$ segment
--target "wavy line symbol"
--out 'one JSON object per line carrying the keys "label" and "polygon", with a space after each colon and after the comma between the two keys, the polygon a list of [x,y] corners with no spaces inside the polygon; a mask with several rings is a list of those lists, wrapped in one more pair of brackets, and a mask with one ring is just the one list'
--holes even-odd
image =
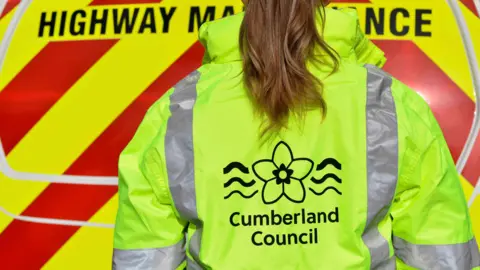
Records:
{"label": "wavy line symbol", "polygon": [[247,174],[249,173],[249,169],[242,164],[243,163],[237,162],[232,162],[226,166],[223,170],[223,173],[226,174],[230,173],[232,170],[236,169],[243,173],[243,174]]}
{"label": "wavy line symbol", "polygon": [[249,199],[256,195],[258,192],[258,190],[254,192],[250,195],[245,195],[239,191],[235,190],[233,191],[226,196],[225,195],[224,199],[228,199],[235,194],[237,194],[245,199]]}
{"label": "wavy line symbol", "polygon": [[328,180],[328,179],[332,179],[339,183],[340,184],[342,183],[342,179],[340,179],[337,175],[330,173],[328,174],[327,174],[320,179],[316,179],[315,177],[310,178],[312,179],[310,180],[316,184],[322,184]]}
{"label": "wavy line symbol", "polygon": [[324,195],[327,191],[332,190],[336,192],[337,194],[342,195],[342,194],[339,190],[334,187],[331,186],[326,188],[321,192],[317,193],[314,189],[310,188],[309,189],[311,192],[318,196],[320,196]]}
{"label": "wavy line symbol", "polygon": [[[223,170],[223,174],[225,175],[237,170],[241,173],[245,174],[249,174],[249,169],[241,163],[239,162],[230,162]],[[250,182],[245,182],[242,178],[238,177],[232,177],[225,183],[224,184],[224,188],[227,188],[231,186],[235,183],[237,183],[243,187],[248,188],[252,187],[255,185],[256,181],[252,179]],[[236,194],[241,197],[245,199],[249,199],[256,195],[258,193],[258,189],[249,195],[246,195],[239,190],[234,190],[224,197],[225,201],[226,200],[230,198],[234,195]]]}
{"label": "wavy line symbol", "polygon": [[[324,170],[327,166],[331,165],[332,166],[336,169],[338,170],[342,170],[342,166],[340,162],[333,158],[327,158],[317,165],[316,170],[316,171],[320,171]],[[311,181],[315,184],[320,185],[324,184],[327,180],[332,179],[339,184],[342,184],[342,179],[337,176],[336,174],[332,173],[326,173],[322,178],[318,179],[312,176]],[[312,193],[318,196],[320,196],[324,195],[327,191],[331,190],[336,192],[339,196],[343,194],[335,187],[331,186],[327,186],[325,189],[320,192],[315,191],[314,189],[310,188],[309,189]]]}
{"label": "wavy line symbol", "polygon": [[228,188],[231,185],[236,182],[243,186],[244,187],[252,187],[256,182],[255,180],[249,181],[251,182],[246,182],[242,180],[242,179],[238,177],[233,177],[235,178],[231,178],[228,182],[224,184],[224,188]]}
{"label": "wavy line symbol", "polygon": [[328,158],[324,160],[319,164],[318,163],[316,170],[319,171],[323,170],[324,169],[329,165],[330,165],[334,166],[337,170],[341,170],[342,168],[342,166],[336,159],[332,158]]}

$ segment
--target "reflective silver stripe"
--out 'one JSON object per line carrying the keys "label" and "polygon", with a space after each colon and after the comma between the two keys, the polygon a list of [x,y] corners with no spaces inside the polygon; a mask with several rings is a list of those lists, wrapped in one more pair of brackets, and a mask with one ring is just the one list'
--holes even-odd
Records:
{"label": "reflective silver stripe", "polygon": [[367,84],[366,126],[367,138],[367,182],[368,188],[367,223],[362,237],[365,244],[369,249],[371,257],[371,269],[395,269],[395,264],[389,263],[392,259],[389,255],[389,243],[380,233],[378,229],[379,222],[385,218],[388,212],[393,200],[398,179],[398,129],[395,103],[392,94],[391,88],[393,81],[391,76],[374,66],[370,65],[366,65],[368,73]]}
{"label": "reflective silver stripe", "polygon": [[185,269],[190,270],[203,270],[203,268],[195,261],[187,257],[187,268]]}
{"label": "reflective silver stripe", "polygon": [[185,260],[185,254],[184,250],[185,246],[185,241],[183,240],[176,245],[164,248],[152,249],[124,250],[114,249],[112,270],[176,270]]}
{"label": "reflective silver stripe", "polygon": [[382,262],[375,267],[377,268],[373,268],[371,269],[385,270],[396,269],[396,258],[394,255],[387,260]]}
{"label": "reflective silver stripe", "polygon": [[195,185],[194,164],[193,139],[193,110],[197,96],[196,86],[200,77],[199,71],[195,71],[188,76],[176,85],[170,99],[170,109],[171,115],[168,121],[165,139],[165,153],[169,187],[175,206],[181,217],[185,220],[196,225],[196,230],[190,241],[189,250],[194,259],[199,261],[199,254],[203,227],[197,213]]}
{"label": "reflective silver stripe", "polygon": [[408,265],[419,269],[460,270],[468,270],[480,266],[480,256],[478,247],[475,238],[466,243],[447,245],[418,245],[412,244],[398,237],[394,237],[393,241],[398,258]]}

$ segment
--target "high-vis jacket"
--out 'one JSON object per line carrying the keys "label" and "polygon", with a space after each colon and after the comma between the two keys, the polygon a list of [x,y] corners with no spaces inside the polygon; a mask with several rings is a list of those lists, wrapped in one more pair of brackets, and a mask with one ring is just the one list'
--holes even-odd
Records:
{"label": "high-vis jacket", "polygon": [[113,269],[211,269],[215,270],[372,269],[474,269],[480,265],[479,249],[473,235],[467,206],[455,167],[440,128],[426,102],[413,91],[378,68],[385,60],[382,52],[359,31],[357,18],[354,13],[328,9],[325,39],[342,57],[340,71],[330,76],[319,68],[312,67],[312,71],[325,85],[324,94],[328,108],[327,117],[322,121],[320,111],[309,111],[303,120],[289,119],[288,128],[264,142],[259,137],[262,120],[255,111],[242,82],[242,63],[238,47],[238,35],[243,14],[205,24],[200,31],[200,39],[207,49],[204,65],[180,82],[150,108],[133,139],[121,154],[119,162],[119,207],[115,231]]}

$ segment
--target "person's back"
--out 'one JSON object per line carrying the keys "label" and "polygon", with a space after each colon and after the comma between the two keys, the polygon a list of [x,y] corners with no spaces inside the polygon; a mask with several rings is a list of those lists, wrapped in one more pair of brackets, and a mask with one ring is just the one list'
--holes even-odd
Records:
{"label": "person's back", "polygon": [[[120,157],[120,203],[115,232],[115,249],[113,263],[115,269],[340,269],[471,269],[480,266],[480,254],[472,232],[468,211],[455,168],[439,127],[426,103],[414,92],[375,66],[383,64],[383,57],[371,44],[366,54],[356,53],[355,27],[352,35],[339,36],[329,22],[356,21],[343,11],[327,10],[327,26],[319,41],[308,41],[316,45],[315,52],[304,56],[318,56],[320,60],[308,62],[308,70],[300,64],[308,30],[308,20],[295,24],[295,13],[315,2],[308,0],[269,0],[270,16],[279,16],[289,6],[290,19],[269,34],[256,33],[262,37],[254,42],[251,27],[268,26],[268,16],[261,20],[263,0],[250,0],[245,15],[241,14],[204,25],[200,32],[201,40],[207,49],[204,65],[180,82],[150,109],[135,137]],[[277,47],[268,41],[282,33],[298,33]],[[258,23],[251,25],[253,15]],[[338,58],[330,46],[339,54]]]}

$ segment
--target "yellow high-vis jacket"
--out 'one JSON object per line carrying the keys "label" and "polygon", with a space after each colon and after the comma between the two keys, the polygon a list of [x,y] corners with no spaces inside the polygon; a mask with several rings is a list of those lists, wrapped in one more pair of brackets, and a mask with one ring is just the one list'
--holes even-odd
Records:
{"label": "yellow high-vis jacket", "polygon": [[328,108],[327,117],[322,122],[319,111],[310,111],[301,122],[291,116],[287,128],[265,142],[259,139],[261,120],[257,115],[243,83],[238,37],[243,14],[204,24],[200,31],[200,39],[206,48],[203,66],[181,81],[150,108],[133,139],[121,154],[119,162],[119,207],[115,231],[113,268],[119,270],[132,269],[295,270],[391,269],[460,270],[480,269],[480,255],[473,233],[467,205],[455,166],[439,126],[426,102],[412,90],[379,68],[385,61],[384,55],[360,30],[355,12],[327,9],[324,37],[341,57],[340,71],[332,75],[312,66],[312,71],[324,84],[324,95]]}

